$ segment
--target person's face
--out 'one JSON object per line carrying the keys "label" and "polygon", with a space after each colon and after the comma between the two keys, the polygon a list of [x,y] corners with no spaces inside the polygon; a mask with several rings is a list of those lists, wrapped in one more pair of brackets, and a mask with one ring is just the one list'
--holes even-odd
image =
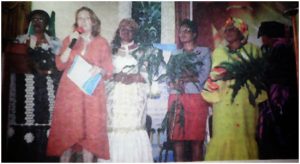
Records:
{"label": "person's face", "polygon": [[235,27],[233,26],[228,26],[230,27],[226,27],[224,33],[225,40],[229,43],[231,43],[237,41],[241,41],[243,36],[242,35],[240,31]]}
{"label": "person's face", "polygon": [[78,27],[82,27],[83,28],[85,32],[91,32],[92,30],[92,25],[93,25],[91,20],[89,12],[85,10],[80,11],[77,15],[77,23]]}
{"label": "person's face", "polygon": [[179,32],[179,36],[180,42],[184,43],[182,44],[189,42],[193,42],[196,36],[196,34],[192,32],[192,30],[188,27],[184,25],[180,27]]}
{"label": "person's face", "polygon": [[46,27],[46,22],[45,18],[41,15],[40,14],[36,14],[32,16],[31,20],[35,33],[41,33],[45,31]]}
{"label": "person's face", "polygon": [[130,26],[128,25],[124,25],[126,26],[121,26],[119,30],[120,36],[122,42],[128,43],[132,41],[134,37],[134,29]]}

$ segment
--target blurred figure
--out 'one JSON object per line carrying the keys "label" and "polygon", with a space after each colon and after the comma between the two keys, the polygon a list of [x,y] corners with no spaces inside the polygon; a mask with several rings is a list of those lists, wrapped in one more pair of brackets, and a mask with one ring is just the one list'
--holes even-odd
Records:
{"label": "blurred figure", "polygon": [[142,53],[137,52],[139,47],[135,39],[138,29],[138,24],[132,19],[122,19],[120,22],[114,38],[112,42],[112,48],[113,56],[112,54],[114,69],[114,75],[107,85],[111,87],[108,91],[108,100],[107,104],[108,108],[108,122],[110,154],[110,162],[153,162],[152,149],[150,141],[146,129],[147,99],[147,93],[149,86],[147,82],[147,74],[144,65],[139,73],[138,68],[138,60],[142,57]]}
{"label": "blurred figure", "polygon": [[[30,20],[28,33],[18,36],[13,46],[14,51],[24,53],[12,59],[22,61],[26,66],[26,70],[15,70],[16,72],[11,75],[10,100],[11,104],[9,109],[11,114],[9,122],[10,126],[10,132],[14,132],[11,137],[10,146],[15,152],[9,154],[19,154],[17,158],[12,159],[12,161],[23,162],[41,162],[51,160],[46,157],[47,131],[50,127],[51,117],[55,98],[55,94],[60,77],[60,73],[55,66],[55,53],[59,51],[61,42],[53,34],[48,31],[51,20],[47,12],[43,10],[32,10],[29,15],[29,20]],[[12,66],[12,68],[16,68],[19,66]]]}
{"label": "blurred figure", "polygon": [[290,27],[275,21],[266,21],[261,23],[258,33],[258,38],[261,38],[262,42],[262,51],[267,55],[268,67],[266,74],[265,81],[267,85],[269,99],[268,103],[262,104],[260,110],[260,125],[258,131],[258,140],[260,151],[260,159],[294,159],[298,158],[298,101],[298,94],[297,77],[295,55],[293,47],[292,37]]}
{"label": "blurred figure", "polygon": [[[104,83],[104,80],[111,77],[113,68],[111,58],[111,53],[108,42],[104,38],[100,36],[100,28],[101,22],[93,11],[86,7],[82,7],[76,11],[74,29],[82,28],[81,31],[74,30],[72,34],[64,39],[62,48],[56,56],[56,63],[59,70],[64,71],[58,88],[54,109],[52,123],[49,136],[47,155],[52,156],[60,156],[60,162],[75,162],[71,160],[72,155],[81,152],[84,160],[79,162],[93,162],[95,156],[99,158],[109,159],[109,147],[106,124],[107,120],[106,99]],[[102,74],[102,79],[91,96],[85,93],[72,81],[68,77],[68,73],[76,56],[80,56],[85,60],[92,65],[91,74]]]}
{"label": "blurred figure", "polygon": [[[176,162],[189,161],[186,156],[185,150],[191,150],[191,161],[199,161],[203,160],[203,144],[205,136],[205,131],[208,108],[208,103],[205,102],[200,94],[203,88],[203,86],[208,77],[211,67],[211,52],[209,48],[197,45],[196,40],[198,35],[198,31],[196,23],[190,20],[186,19],[180,23],[179,33],[180,49],[173,53],[168,64],[176,67],[177,63],[171,63],[176,61],[178,57],[184,53],[190,53],[185,55],[195,55],[191,64],[202,62],[202,64],[196,66],[197,75],[183,69],[180,79],[174,82],[173,81],[169,82],[170,92],[168,103],[168,113],[170,113],[169,122],[169,137],[173,144],[174,148]],[[179,104],[183,106],[182,110],[176,105],[175,109],[171,109],[174,104]],[[169,68],[176,74],[176,68]],[[179,122],[183,119],[182,123]],[[191,147],[188,147],[189,143]]]}
{"label": "blurred figure", "polygon": [[[240,77],[232,77],[228,79],[222,79],[228,70],[221,70],[220,64],[225,62],[233,64],[245,60],[250,60],[248,54],[255,58],[259,57],[261,54],[259,48],[247,42],[248,38],[248,26],[244,21],[238,18],[229,17],[227,20],[224,27],[224,39],[228,42],[227,46],[221,46],[214,50],[212,57],[212,70],[209,78],[202,93],[204,99],[211,103],[212,103],[213,119],[212,125],[213,127],[212,137],[207,147],[207,151],[205,156],[205,160],[212,160],[216,161],[225,160],[239,160],[258,159],[258,148],[255,138],[258,113],[257,104],[268,99],[264,91],[263,91],[251,102],[249,98],[250,92],[254,93],[257,89],[248,78],[245,82],[245,85],[242,85],[237,92],[234,101],[231,96],[234,92],[233,84],[238,81]],[[232,70],[236,72],[240,70]]]}

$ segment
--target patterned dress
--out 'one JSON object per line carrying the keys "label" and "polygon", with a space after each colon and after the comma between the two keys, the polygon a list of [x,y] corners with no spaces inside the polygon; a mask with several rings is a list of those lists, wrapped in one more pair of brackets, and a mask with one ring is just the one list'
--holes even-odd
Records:
{"label": "patterned dress", "polygon": [[[147,104],[147,93],[149,84],[145,83],[134,83],[127,85],[120,82],[111,82],[107,85],[111,87],[108,98],[108,129],[110,152],[110,162],[153,162],[151,143],[150,142],[149,137],[145,128]],[[119,49],[118,53],[113,56],[114,73],[118,73],[122,71],[124,73],[137,73],[137,61],[131,54],[136,48],[134,49],[129,49],[125,50]],[[141,72],[142,76],[147,80],[147,75],[145,72]],[[136,66],[134,68],[124,67],[132,65]]]}
{"label": "patterned dress", "polygon": [[42,70],[51,70],[53,74],[41,74],[33,70],[33,72],[21,73],[13,73],[10,75],[9,112],[9,136],[8,141],[9,161],[16,162],[44,162],[55,161],[58,159],[46,157],[46,151],[49,128],[50,128],[54,104],[55,96],[60,75],[56,68],[54,60],[55,58],[55,53],[58,49],[60,45],[59,40],[44,34],[47,42],[40,45],[36,45],[37,38],[33,35],[29,36],[23,35],[18,36],[17,41],[20,43],[28,43],[28,51],[27,51],[30,61],[37,65]]}
{"label": "patterned dress", "polygon": [[[240,89],[232,104],[231,101],[232,90],[229,86],[235,83],[235,79],[224,81],[220,80],[216,82],[219,87],[219,89],[210,92],[205,90],[201,93],[204,99],[212,103],[213,115],[213,123],[212,138],[208,144],[205,160],[237,160],[258,159],[258,149],[255,136],[258,114],[257,106],[253,107],[248,100],[248,91],[245,86]],[[235,52],[230,53],[228,49],[224,47],[217,48],[213,53],[212,58],[212,69],[223,62],[233,62],[238,59]],[[248,53],[252,48],[254,56],[258,56],[259,52],[258,48],[251,44],[246,44],[244,47]],[[256,104],[267,99],[266,93],[263,91],[256,100]],[[249,87],[252,92],[256,90],[253,84],[248,81]],[[216,72],[212,71],[209,76],[215,76]],[[238,49],[242,55],[245,53],[242,49]],[[208,82],[206,84],[207,87]]]}

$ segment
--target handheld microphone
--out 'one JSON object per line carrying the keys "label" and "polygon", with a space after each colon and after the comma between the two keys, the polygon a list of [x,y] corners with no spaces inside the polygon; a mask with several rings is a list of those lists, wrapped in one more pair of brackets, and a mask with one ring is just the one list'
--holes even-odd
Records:
{"label": "handheld microphone", "polygon": [[[71,50],[74,46],[77,40],[76,38],[73,38],[69,46],[69,47]],[[80,34],[84,32],[84,29],[81,27],[79,27],[74,30],[76,31]]]}

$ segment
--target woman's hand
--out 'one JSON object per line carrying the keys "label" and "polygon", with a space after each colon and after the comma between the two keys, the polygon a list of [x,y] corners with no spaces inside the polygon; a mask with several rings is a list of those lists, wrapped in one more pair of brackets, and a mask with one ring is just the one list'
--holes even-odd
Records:
{"label": "woman's hand", "polygon": [[174,89],[182,93],[184,93],[184,81],[182,80],[177,80],[174,82],[169,83],[170,88],[173,89]]}
{"label": "woman's hand", "polygon": [[[61,61],[64,63],[66,63],[68,60],[71,53],[71,51],[72,49],[68,46],[65,50],[60,57]],[[78,39],[80,35],[79,32],[75,31],[71,34],[70,34],[69,38],[70,40],[70,44],[74,38],[75,39],[77,40]]]}

